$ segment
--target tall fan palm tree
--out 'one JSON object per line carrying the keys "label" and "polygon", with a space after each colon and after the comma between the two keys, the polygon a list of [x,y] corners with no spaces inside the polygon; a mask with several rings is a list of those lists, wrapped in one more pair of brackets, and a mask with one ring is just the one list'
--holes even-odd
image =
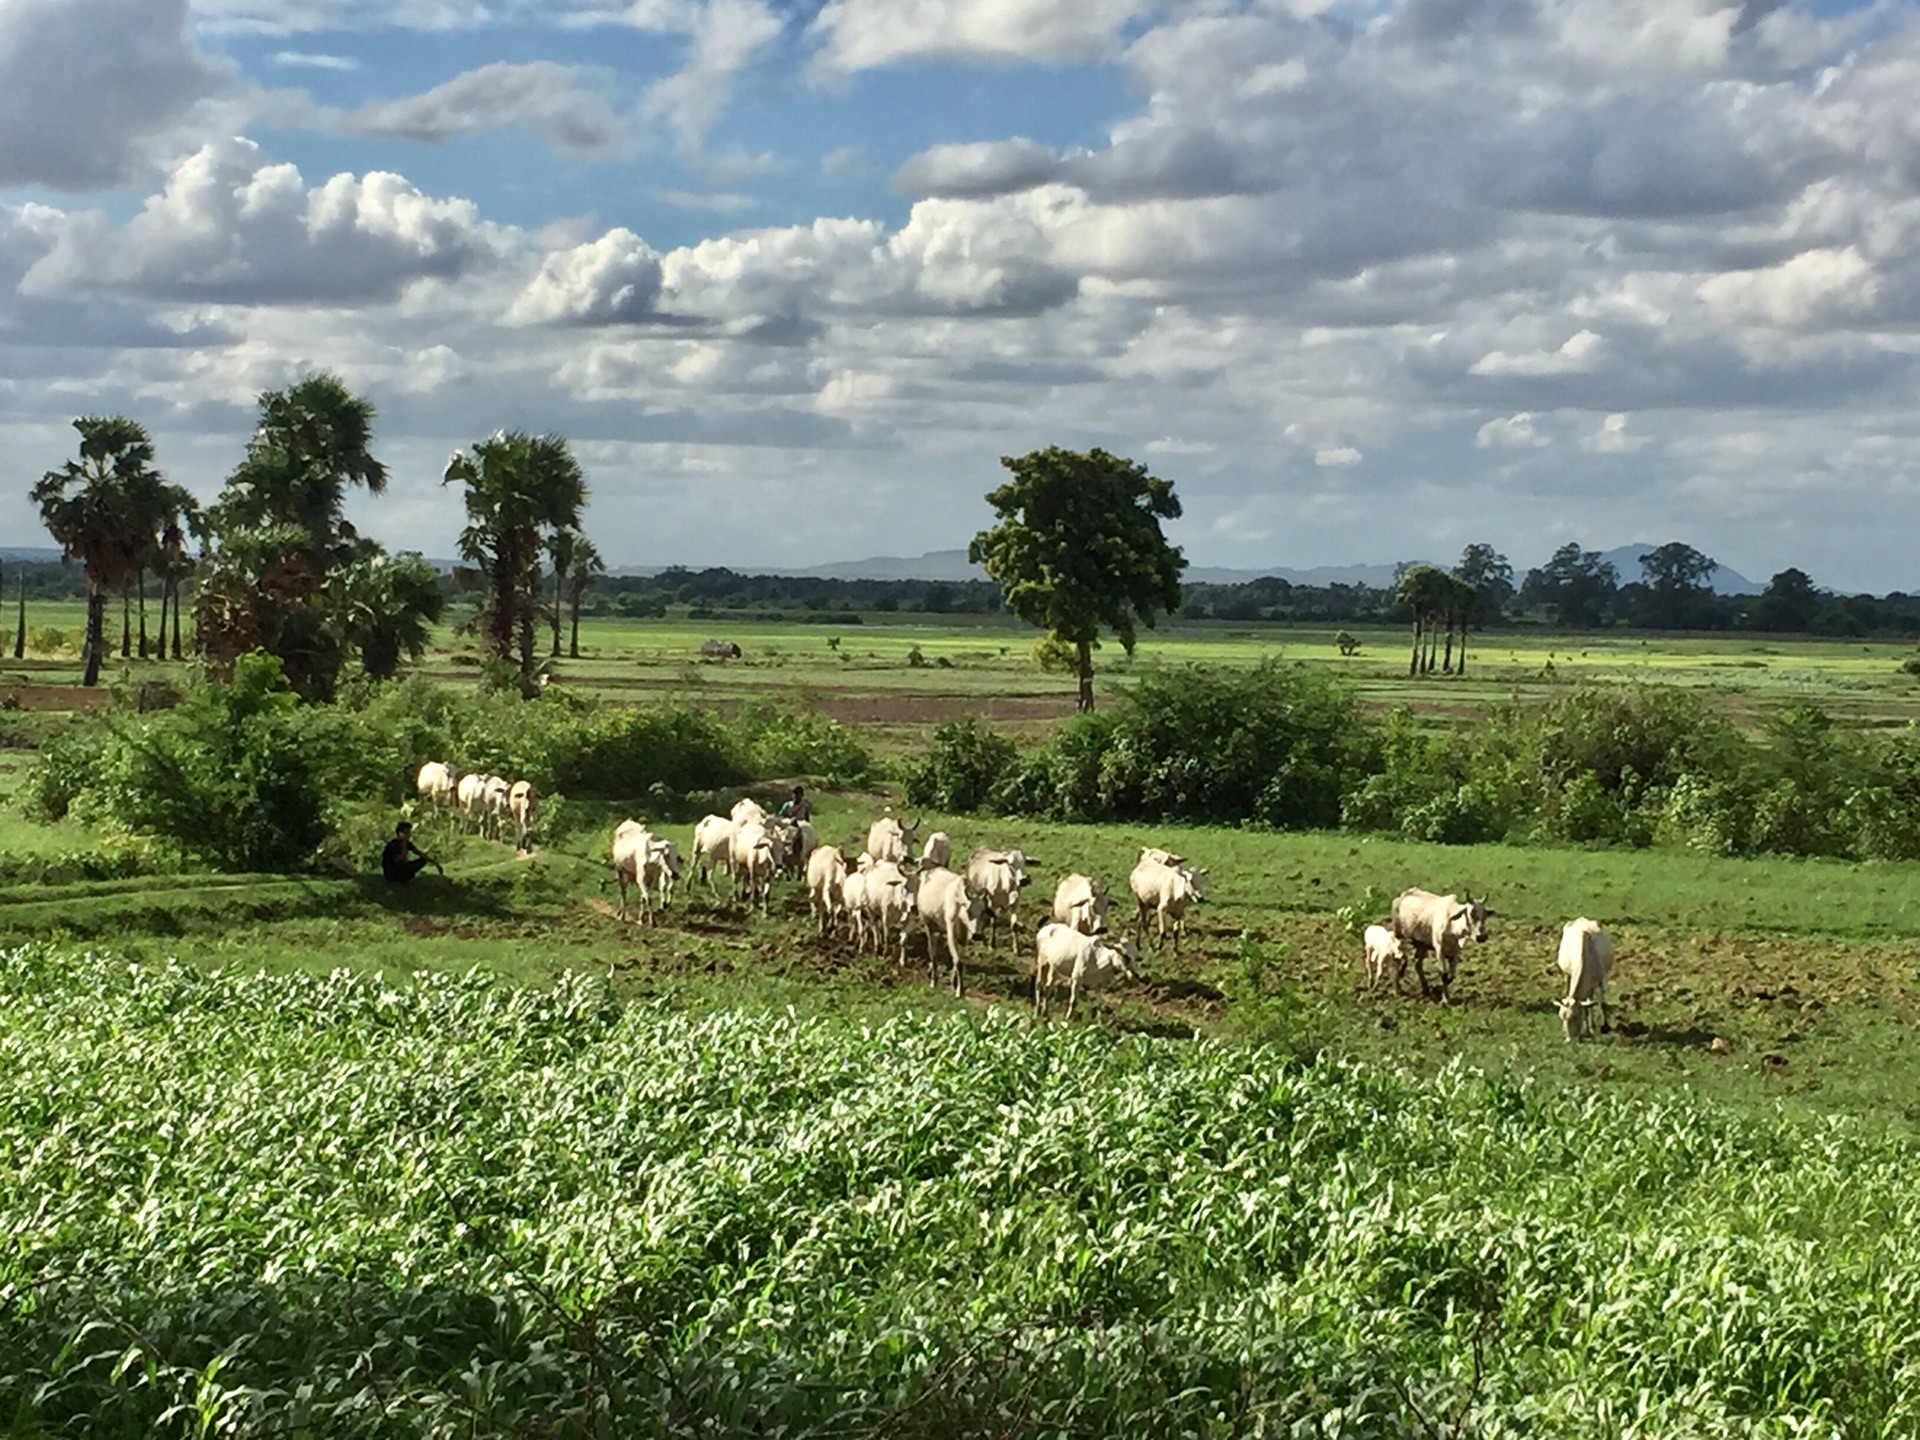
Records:
{"label": "tall fan palm tree", "polygon": [[172,622],[171,657],[177,660],[182,658],[180,618],[180,590],[182,581],[192,572],[194,561],[187,551],[188,535],[204,538],[205,516],[198,502],[184,487],[169,485],[166,489],[162,517],[153,564],[161,583],[160,610],[156,654],[164,659],[168,652],[168,615],[171,608]]}
{"label": "tall fan palm tree", "polygon": [[61,546],[64,560],[80,559],[85,571],[87,607],[83,686],[97,686],[104,649],[105,603],[110,592],[123,590],[153,546],[153,521],[165,483],[153,466],[154,446],[144,427],[122,416],[78,418],[72,423],[81,436],[80,457],[45,475],[30,493],[49,532]]}
{"label": "tall fan palm tree", "polygon": [[567,573],[567,587],[569,599],[571,626],[569,646],[569,658],[579,658],[580,654],[578,641],[581,610],[585,592],[597,583],[598,577],[606,572],[606,566],[596,547],[591,540],[581,536],[574,543]]}
{"label": "tall fan palm tree", "polygon": [[551,623],[551,657],[561,656],[562,609],[564,592],[568,575],[572,568],[575,547],[583,540],[578,531],[568,528],[561,528],[553,532],[547,539],[547,546],[552,572],[553,585],[552,602],[549,618]]}
{"label": "tall fan palm tree", "polygon": [[260,396],[261,418],[244,457],[208,515],[220,543],[208,560],[196,601],[200,648],[218,669],[230,668],[239,655],[257,646],[280,658],[293,690],[309,700],[330,698],[350,645],[328,581],[333,572],[379,552],[376,545],[359,537],[344,515],[345,498],[354,484],[378,495],[386,488],[387,470],[370,452],[374,407],[331,374],[312,374],[287,389]]}
{"label": "tall fan palm tree", "polygon": [[537,688],[534,635],[546,538],[561,530],[577,530],[587,494],[584,475],[564,436],[534,436],[521,432],[498,432],[451,459],[442,482],[463,484],[468,522],[459,539],[460,556],[481,569],[488,587],[479,622],[486,648],[497,663],[515,668],[522,693],[532,695]]}

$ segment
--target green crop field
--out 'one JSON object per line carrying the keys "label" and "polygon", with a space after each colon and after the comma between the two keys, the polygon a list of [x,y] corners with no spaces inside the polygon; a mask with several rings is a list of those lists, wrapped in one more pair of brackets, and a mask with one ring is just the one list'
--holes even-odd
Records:
{"label": "green crop field", "polygon": [[[361,875],[204,875],[106,831],[88,814],[43,826],[14,803],[38,741],[82,703],[71,655],[0,662],[0,958],[0,1408],[12,1434],[735,1435],[1907,1436],[1919,1432],[1920,1270],[1910,1149],[1920,1122],[1920,866],[1619,850],[1430,845],[1345,834],[1042,822],[929,812],[958,850],[1019,843],[1035,858],[1018,937],[970,947],[963,999],[929,987],[919,941],[906,969],[816,936],[799,886],[783,882],[762,917],[689,878],[658,928],[616,919],[605,837],[643,804],[558,799],[530,857],[427,817],[419,839],[448,869],[400,890]],[[870,614],[861,625],[592,620],[560,683],[604,699],[815,708],[852,726],[888,761],[923,747],[934,722],[969,714],[1032,741],[1069,713],[1072,683],[1027,661],[1031,633],[996,617],[924,624]],[[1850,726],[1906,725],[1920,709],[1904,646],[1720,638],[1476,636],[1467,677],[1408,682],[1399,634],[1365,632],[1360,655],[1340,658],[1325,631],[1176,624],[1101,674],[1103,695],[1156,668],[1293,659],[1349,675],[1371,708],[1411,703],[1436,725],[1471,720],[1486,703],[1642,678],[1693,688],[1742,724],[1810,699]],[[1068,1023],[1032,1017],[1030,939],[1060,875],[1080,869],[1118,890],[1145,843],[1170,845],[1209,873],[1184,946],[1145,948],[1141,974]],[[1358,934],[1409,883],[1489,897],[1492,937],[1466,951],[1450,1005],[1365,989]],[[1568,1046],[1554,1010],[1559,926],[1585,913],[1614,936],[1613,1030]],[[880,784],[818,793],[821,836],[852,851],[898,790]],[[426,660],[436,681],[468,688],[475,673],[451,635]],[[184,666],[114,662],[110,684],[192,676]],[[708,634],[739,641],[741,661],[699,661]]]}

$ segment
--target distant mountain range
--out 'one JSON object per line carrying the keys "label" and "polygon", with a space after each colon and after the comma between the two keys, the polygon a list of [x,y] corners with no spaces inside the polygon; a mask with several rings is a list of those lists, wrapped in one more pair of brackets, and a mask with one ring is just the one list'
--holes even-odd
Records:
{"label": "distant mountain range", "polygon": [[[916,557],[880,556],[801,569],[765,570],[760,573],[827,578],[881,580],[910,579],[954,582],[987,579],[981,568],[968,564],[965,550],[939,550]],[[1236,584],[1273,576],[1293,584],[1319,587],[1340,584],[1385,588],[1394,582],[1395,563],[1306,567],[1277,566],[1263,569],[1249,569],[1195,566],[1185,572],[1185,578],[1197,583]],[[1642,543],[1623,546],[1603,553],[1603,558],[1614,566],[1623,584],[1641,579],[1640,559],[1658,547]],[[1712,589],[1724,595],[1755,595],[1765,588],[1726,566],[1718,566],[1711,577]],[[1516,565],[1516,581],[1528,568]]]}

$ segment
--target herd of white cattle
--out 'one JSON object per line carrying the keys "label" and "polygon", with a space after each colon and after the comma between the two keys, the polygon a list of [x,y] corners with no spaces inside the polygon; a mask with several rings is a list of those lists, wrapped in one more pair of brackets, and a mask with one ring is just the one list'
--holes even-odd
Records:
{"label": "herd of white cattle", "polygon": [[[954,995],[962,994],[962,947],[980,938],[990,949],[1002,927],[1014,952],[1019,946],[1018,906],[1033,862],[1021,849],[976,849],[955,869],[950,835],[938,830],[928,835],[916,858],[919,824],[884,815],[869,827],[865,849],[850,861],[841,849],[821,843],[811,822],[778,816],[746,797],[725,816],[708,814],[694,826],[691,852],[696,874],[716,897],[725,876],[734,902],[766,911],[776,878],[804,880],[820,937],[844,936],[857,951],[885,955],[897,942],[897,963],[904,966],[915,925],[924,932],[929,984],[937,984],[944,951]],[[1112,934],[1112,895],[1100,880],[1069,873],[1055,887],[1051,921],[1040,926],[1034,941],[1034,997],[1037,1014],[1048,1015],[1052,996],[1065,989],[1069,1020],[1080,999],[1139,975],[1139,950],[1152,926],[1155,943],[1178,952],[1189,907],[1204,900],[1206,872],[1166,849],[1145,847],[1129,877],[1138,940]],[[1369,993],[1389,978],[1400,991],[1410,960],[1424,996],[1446,1000],[1466,941],[1485,942],[1491,909],[1483,899],[1435,894],[1415,887],[1395,897],[1389,923],[1366,926],[1363,941]],[[437,760],[419,769],[416,787],[423,800],[464,818],[483,836],[504,841],[507,824],[514,826],[517,850],[527,850],[540,796],[532,783],[479,774],[459,775]],[[687,863],[676,843],[630,818],[614,829],[610,854],[620,897],[619,918],[653,925],[670,905]],[[1556,963],[1568,983],[1557,1009],[1568,1041],[1609,1028],[1606,984],[1612,961],[1611,941],[1600,925],[1582,916],[1564,926]]]}
{"label": "herd of white cattle", "polygon": [[483,773],[458,774],[448,764],[432,760],[421,767],[416,776],[416,790],[423,801],[460,818],[484,838],[504,841],[509,825],[514,830],[516,853],[531,849],[531,836],[541,797],[536,787],[526,779],[510,782],[501,777]]}

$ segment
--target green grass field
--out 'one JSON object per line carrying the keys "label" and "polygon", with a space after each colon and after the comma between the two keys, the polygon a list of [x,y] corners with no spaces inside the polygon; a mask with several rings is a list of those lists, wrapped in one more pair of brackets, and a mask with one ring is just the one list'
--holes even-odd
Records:
{"label": "green grass field", "polygon": [[[1019,1434],[1912,1435],[1911,1317],[1920,1261],[1902,1241],[1920,1089],[1908,1060],[1920,1018],[1920,865],[1720,859],[1689,853],[1434,846],[1337,834],[1059,824],[928,814],[956,846],[1021,844],[1037,861],[1017,943],[972,948],[960,1001],[906,969],[815,937],[798,885],[780,885],[770,916],[747,915],[692,881],[653,930],[617,920],[604,839],[628,809],[570,801],[531,858],[429,821],[420,839],[449,869],[399,891],[370,878],[177,875],[139,852],[92,873],[109,840],[80,821],[35,825],[12,803],[36,733],[78,702],[70,657],[1,664],[0,851],[0,944],[38,947],[1,960],[0,1211],[15,1242],[0,1254],[0,1403],[17,1434]],[[562,681],[615,700],[775,701],[834,714],[894,757],[958,714],[1037,738],[1071,709],[1071,682],[1027,663],[1028,632],[1004,622],[913,624],[852,626],[596,621]],[[1499,635],[1478,646],[1467,677],[1410,684],[1395,634],[1339,658],[1327,633],[1180,626],[1148,637],[1103,692],[1152,667],[1288,658],[1343,670],[1372,704],[1417,703],[1437,724],[1585,678],[1689,684],[1746,723],[1804,698],[1855,724],[1908,723],[1917,698],[1897,645]],[[1141,844],[1169,844],[1210,874],[1182,950],[1146,947],[1143,975],[1070,1024],[1032,1019],[1028,937],[1069,869],[1123,885]],[[1358,930],[1410,883],[1489,897],[1492,939],[1467,951],[1450,1005],[1364,990]],[[1614,935],[1613,1033],[1568,1046],[1553,1008],[1558,927],[1585,913]],[[818,796],[822,837],[853,850],[894,793],[867,789]],[[743,662],[699,663],[691,653],[708,633],[739,640]],[[473,676],[444,648],[427,665],[450,685]],[[110,681],[186,673],[115,662]]]}

